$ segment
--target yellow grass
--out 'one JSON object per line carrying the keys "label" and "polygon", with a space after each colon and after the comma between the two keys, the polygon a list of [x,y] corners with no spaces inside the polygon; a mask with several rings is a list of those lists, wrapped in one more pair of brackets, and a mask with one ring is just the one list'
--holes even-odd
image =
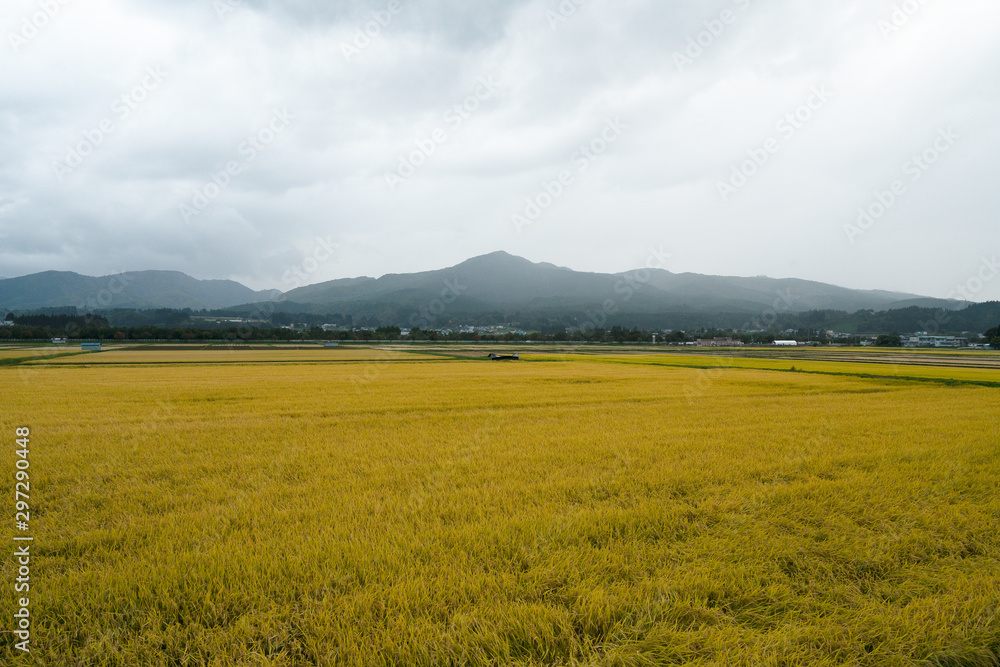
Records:
{"label": "yellow grass", "polygon": [[[714,370],[577,358],[565,363],[437,361],[336,364],[173,365],[1,368],[4,497],[13,496],[13,429],[32,427],[34,652],[16,665],[675,665],[992,665],[1000,656],[999,389],[751,369]],[[0,663],[15,664],[10,639],[3,636]],[[14,565],[6,548],[1,562],[8,582]]]}
{"label": "yellow grass", "polygon": [[914,359],[907,359],[905,363],[869,363],[849,361],[814,361],[806,358],[776,359],[747,358],[731,356],[686,354],[591,355],[586,356],[537,354],[525,358],[540,361],[561,361],[665,366],[698,368],[707,371],[718,371],[724,369],[754,369],[811,373],[886,377],[884,378],[950,380],[1000,384],[1000,368],[970,368],[962,366],[937,366],[937,359],[932,359],[933,365],[914,363]]}
{"label": "yellow grass", "polygon": [[228,363],[358,361],[389,361],[431,359],[436,357],[416,353],[362,348],[318,348],[313,350],[253,349],[235,347],[231,349],[219,348],[205,350],[193,349],[189,350],[125,349],[112,348],[99,352],[92,352],[50,360],[42,360],[36,363],[77,364],[163,364]]}

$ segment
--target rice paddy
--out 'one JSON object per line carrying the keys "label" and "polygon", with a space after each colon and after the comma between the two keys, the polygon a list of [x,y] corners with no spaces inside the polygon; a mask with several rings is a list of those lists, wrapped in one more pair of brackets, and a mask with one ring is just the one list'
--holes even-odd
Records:
{"label": "rice paddy", "polygon": [[385,350],[346,348],[283,349],[277,348],[254,349],[241,347],[206,349],[158,349],[154,347],[120,349],[111,348],[99,353],[77,353],[50,360],[43,360],[38,363],[51,364],[179,364],[189,365],[203,363],[214,364],[237,363],[340,362],[364,362],[415,361],[435,358],[424,354]]}
{"label": "rice paddy", "polygon": [[[14,429],[29,425],[32,436],[32,652],[20,654],[7,627],[0,628],[0,663],[31,665],[1000,665],[1000,373],[993,355],[970,355],[976,364],[941,366],[942,355],[898,353],[901,360],[788,356],[769,359],[699,354],[528,353],[517,363],[484,362],[485,348],[120,350],[2,365],[3,493],[14,498]],[[4,618],[10,623],[16,565],[9,548],[3,551]]]}

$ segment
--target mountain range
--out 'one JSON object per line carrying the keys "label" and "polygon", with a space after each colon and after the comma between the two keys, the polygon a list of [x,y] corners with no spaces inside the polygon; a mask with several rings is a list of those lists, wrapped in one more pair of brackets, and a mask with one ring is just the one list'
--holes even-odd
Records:
{"label": "mountain range", "polygon": [[0,307],[8,310],[27,310],[74,307],[81,311],[91,312],[102,309],[122,308],[145,309],[167,308],[216,309],[273,298],[281,293],[277,290],[255,291],[237,282],[229,280],[198,280],[180,272],[168,271],[138,271],[100,277],[93,277],[71,272],[48,271],[20,277],[0,280]]}
{"label": "mountain range", "polygon": [[724,312],[751,315],[770,309],[792,312],[826,309],[852,311],[865,309],[884,310],[916,306],[958,309],[967,302],[928,298],[906,293],[854,290],[806,280],[714,276],[649,269],[613,274],[580,272],[546,263],[534,263],[501,251],[471,259],[450,268],[411,274],[389,274],[376,279],[367,277],[329,281],[295,289],[283,294],[282,301],[328,312],[358,312],[399,321],[401,314],[426,311],[432,316],[478,315],[497,312],[542,315],[555,313],[601,311],[607,314],[714,313]]}
{"label": "mountain range", "polygon": [[721,326],[740,326],[779,313],[831,310],[852,312],[860,310],[886,311],[914,306],[952,310],[964,308],[968,302],[930,298],[912,294],[873,290],[855,290],[807,280],[716,276],[645,269],[615,274],[581,272],[547,263],[535,263],[502,251],[470,259],[450,268],[417,273],[341,279],[305,286],[283,293],[276,290],[255,291],[231,280],[199,280],[175,271],[140,271],[100,277],[53,271],[0,280],[0,309],[25,311],[69,306],[84,311],[123,309],[189,308],[240,312],[337,313],[347,320],[428,328],[459,323],[491,323],[514,319],[598,326],[613,322],[635,325],[661,326],[666,317],[675,328],[710,321]]}

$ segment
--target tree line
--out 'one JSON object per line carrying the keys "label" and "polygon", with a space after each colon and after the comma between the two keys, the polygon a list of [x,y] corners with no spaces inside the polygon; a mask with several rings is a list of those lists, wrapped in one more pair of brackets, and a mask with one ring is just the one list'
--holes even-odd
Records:
{"label": "tree line", "polygon": [[[120,341],[163,340],[179,341],[246,340],[304,341],[313,340],[357,341],[444,341],[525,342],[651,343],[655,335],[657,341],[666,344],[690,343],[702,338],[724,337],[738,340],[747,345],[769,345],[779,338],[793,338],[802,342],[858,344],[867,337],[857,335],[832,338],[821,328],[803,327],[791,333],[777,333],[773,331],[741,331],[736,329],[702,328],[687,330],[662,330],[617,326],[568,330],[491,333],[450,331],[413,327],[405,336],[400,326],[387,326],[326,330],[317,325],[294,328],[264,324],[248,324],[208,327],[183,326],[169,327],[145,324],[138,326],[114,326],[102,315],[37,314],[17,315],[9,312],[6,319],[13,322],[13,326],[0,327],[0,340],[42,340],[56,338]],[[984,337],[970,336],[970,342],[987,343],[1000,350],[1000,326],[985,331]],[[898,333],[880,334],[875,340],[876,346],[895,347],[902,345],[902,338]]]}

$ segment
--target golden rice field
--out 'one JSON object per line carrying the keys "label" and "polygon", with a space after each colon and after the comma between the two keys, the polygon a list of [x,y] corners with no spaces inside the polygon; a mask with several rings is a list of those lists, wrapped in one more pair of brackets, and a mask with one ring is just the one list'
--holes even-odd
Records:
{"label": "golden rice field", "polygon": [[570,355],[541,355],[532,357],[537,360],[556,361],[563,360],[638,365],[654,365],[695,368],[707,371],[691,389],[697,392],[697,384],[703,384],[712,374],[728,369],[754,369],[894,379],[900,378],[975,383],[1000,387],[1000,367],[977,367],[964,364],[952,366],[941,366],[939,361],[935,360],[927,364],[916,364],[911,360],[894,364],[881,360],[877,363],[848,360],[838,361],[818,360],[800,357],[783,359],[728,357],[716,355],[676,354],[652,355],[590,355],[580,358]]}
{"label": "golden rice field", "polygon": [[415,361],[436,358],[429,355],[388,350],[378,350],[359,348],[305,349],[283,349],[277,348],[249,349],[240,347],[211,349],[173,349],[159,350],[155,348],[146,347],[137,349],[111,349],[98,353],[73,354],[54,359],[37,362],[47,364],[191,364],[206,363],[212,364],[229,363],[266,363],[346,361],[358,362]]}
{"label": "golden rice field", "polygon": [[[892,365],[793,359],[722,359],[724,368],[694,355],[528,355],[516,364],[355,348],[311,351],[120,351],[65,357],[86,364],[37,362],[2,366],[2,484],[11,517],[2,558],[0,662],[5,665],[1000,665],[1000,395],[998,370],[902,365],[889,377]],[[9,632],[13,597],[14,428],[31,427],[32,550],[32,652],[20,655]]]}

